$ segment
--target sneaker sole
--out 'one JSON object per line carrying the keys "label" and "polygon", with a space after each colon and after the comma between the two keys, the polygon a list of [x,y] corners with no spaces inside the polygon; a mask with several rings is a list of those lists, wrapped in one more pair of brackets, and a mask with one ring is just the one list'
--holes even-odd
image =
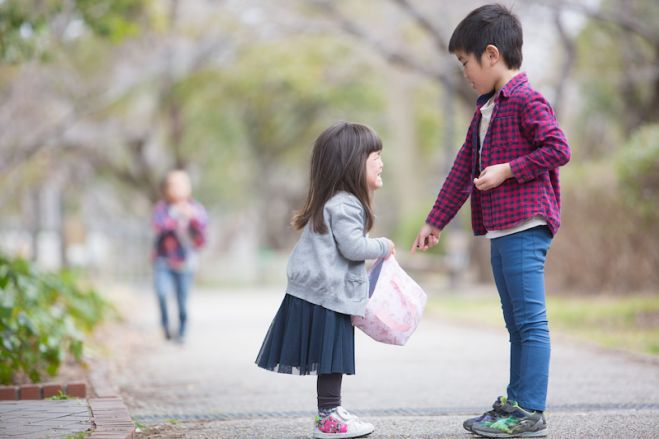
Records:
{"label": "sneaker sole", "polygon": [[463,428],[467,431],[474,434],[478,434],[474,431],[473,426],[475,424],[468,425],[463,424]]}
{"label": "sneaker sole", "polygon": [[337,439],[341,439],[362,438],[367,436],[374,432],[374,428],[372,431],[361,433],[330,433],[314,432],[313,438],[318,439],[330,439],[334,438]]}
{"label": "sneaker sole", "polygon": [[490,432],[484,432],[476,430],[470,430],[475,434],[485,437],[490,438],[526,438],[545,437],[549,434],[547,429],[537,431],[533,432],[526,432],[515,434],[508,433],[502,432],[498,433]]}

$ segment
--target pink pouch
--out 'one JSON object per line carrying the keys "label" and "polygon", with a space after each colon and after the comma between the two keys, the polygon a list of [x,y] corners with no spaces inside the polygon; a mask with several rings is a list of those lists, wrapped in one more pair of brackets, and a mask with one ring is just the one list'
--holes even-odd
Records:
{"label": "pink pouch", "polygon": [[387,259],[379,258],[369,271],[369,299],[364,317],[352,316],[352,324],[377,341],[384,343],[398,345],[404,345],[416,329],[421,319],[427,299],[427,295],[419,285],[401,268],[395,258],[392,256]]}

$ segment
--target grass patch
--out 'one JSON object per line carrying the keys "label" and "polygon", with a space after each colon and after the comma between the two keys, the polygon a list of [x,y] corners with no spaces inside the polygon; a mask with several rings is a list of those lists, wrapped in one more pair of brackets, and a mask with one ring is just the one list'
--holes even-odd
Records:
{"label": "grass patch", "polygon": [[[639,295],[570,297],[552,296],[547,299],[549,325],[551,329],[608,347],[655,355],[659,355],[659,296]],[[501,327],[504,325],[498,297],[486,296],[431,296],[428,305],[429,311],[440,316]]]}
{"label": "grass patch", "polygon": [[69,400],[70,398],[67,394],[60,390],[57,395],[54,395],[48,398],[48,399],[53,400]]}
{"label": "grass patch", "polygon": [[135,432],[139,434],[139,433],[144,434],[149,434],[151,429],[146,425],[138,421],[136,421],[133,417],[133,422],[135,426]]}

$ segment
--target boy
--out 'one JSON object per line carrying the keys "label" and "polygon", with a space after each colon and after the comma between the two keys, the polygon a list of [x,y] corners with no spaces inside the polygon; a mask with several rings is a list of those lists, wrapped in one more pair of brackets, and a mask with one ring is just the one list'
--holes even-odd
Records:
{"label": "boy", "polygon": [[486,437],[546,437],[547,429],[544,413],[546,400],[550,352],[549,333],[545,307],[544,266],[546,255],[560,222],[560,197],[558,167],[569,162],[570,152],[565,136],[558,126],[553,111],[541,94],[531,88],[525,73],[520,72],[523,40],[521,26],[517,18],[502,5],[486,5],[471,12],[456,28],[449,43],[449,51],[457,56],[464,69],[464,76],[480,95],[466,138],[433,206],[411,249],[424,251],[437,244],[441,231],[452,219],[470,195],[474,235],[483,235],[491,240],[491,264],[510,338],[510,378],[506,396],[497,397],[492,410],[476,418],[466,420],[463,425],[467,430]]}

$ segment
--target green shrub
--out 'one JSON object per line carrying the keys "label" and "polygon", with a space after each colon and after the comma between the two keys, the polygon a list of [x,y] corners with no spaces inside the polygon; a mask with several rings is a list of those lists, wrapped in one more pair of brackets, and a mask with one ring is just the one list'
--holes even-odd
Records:
{"label": "green shrub", "polygon": [[642,215],[647,220],[652,221],[659,217],[659,124],[646,126],[636,131],[626,144],[617,158],[617,167],[621,185],[629,205]]}
{"label": "green shrub", "polygon": [[2,340],[0,347],[0,383],[10,384],[18,373],[23,373],[34,382],[39,381],[44,374],[55,375],[66,355],[71,353],[79,362],[82,356],[84,335],[92,330],[106,315],[110,305],[94,290],[81,288],[71,272],[54,273],[40,272],[28,261],[0,256],[0,333]]}
{"label": "green shrub", "polygon": [[562,205],[561,210],[561,229],[553,244],[547,267],[549,289],[561,289],[570,291],[611,292],[646,291],[659,293],[659,229],[655,226],[659,220],[659,123],[638,129],[618,151],[597,161],[570,163],[561,174]]}

